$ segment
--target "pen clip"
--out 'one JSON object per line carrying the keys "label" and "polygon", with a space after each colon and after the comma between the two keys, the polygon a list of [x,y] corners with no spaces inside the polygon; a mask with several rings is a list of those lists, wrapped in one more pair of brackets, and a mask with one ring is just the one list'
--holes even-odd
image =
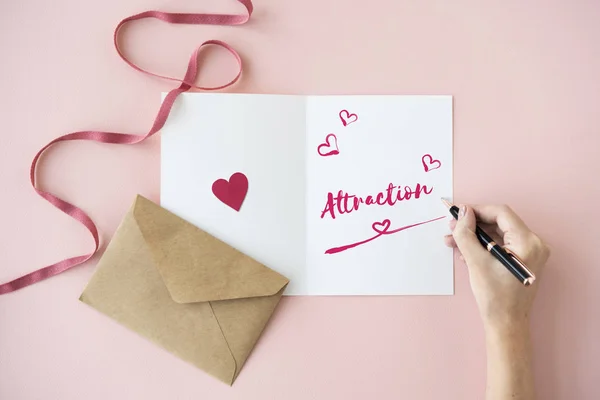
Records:
{"label": "pen clip", "polygon": [[530,276],[524,280],[523,284],[526,286],[532,285],[536,278],[534,273],[531,271],[529,269],[521,259],[514,252],[509,249],[505,247],[503,247],[503,248],[508,255]]}

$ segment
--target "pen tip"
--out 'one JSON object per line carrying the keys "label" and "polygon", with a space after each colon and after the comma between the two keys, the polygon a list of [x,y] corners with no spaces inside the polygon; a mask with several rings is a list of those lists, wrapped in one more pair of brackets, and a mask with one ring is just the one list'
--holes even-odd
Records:
{"label": "pen tip", "polygon": [[441,199],[441,200],[447,208],[448,208],[452,207],[452,203],[447,200],[448,199],[442,198]]}

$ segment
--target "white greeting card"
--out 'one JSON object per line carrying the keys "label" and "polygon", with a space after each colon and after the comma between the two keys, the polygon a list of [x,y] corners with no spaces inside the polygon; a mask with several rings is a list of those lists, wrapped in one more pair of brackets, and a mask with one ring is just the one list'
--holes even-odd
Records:
{"label": "white greeting card", "polygon": [[441,197],[452,198],[452,98],[448,96],[302,96],[190,93],[179,96],[161,134],[161,205],[289,278],[288,295],[356,295],[453,294],[453,251],[443,245],[443,235],[448,233],[448,212],[440,201]]}

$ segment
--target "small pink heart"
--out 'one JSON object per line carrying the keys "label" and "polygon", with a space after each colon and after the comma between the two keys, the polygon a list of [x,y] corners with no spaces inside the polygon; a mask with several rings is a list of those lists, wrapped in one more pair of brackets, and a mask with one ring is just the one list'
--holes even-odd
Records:
{"label": "small pink heart", "polygon": [[441,166],[441,162],[438,160],[434,160],[431,155],[427,154],[426,154],[422,157],[422,161],[424,168],[425,172],[428,172],[432,170],[439,169]]}
{"label": "small pink heart", "polygon": [[374,222],[372,225],[372,229],[376,232],[380,234],[383,234],[389,230],[391,223],[390,219],[386,219],[380,222]]}
{"label": "small pink heart", "polygon": [[228,181],[224,179],[219,179],[214,182],[212,186],[212,192],[219,200],[233,209],[239,211],[247,193],[248,187],[248,179],[242,172],[235,172]]}
{"label": "small pink heart", "polygon": [[[317,150],[319,155],[324,156],[330,156],[339,154],[339,151],[337,143],[337,138],[334,134],[330,134],[326,136],[326,141],[318,146]],[[331,144],[330,141],[333,137],[333,141]],[[326,149],[323,152],[322,149]]]}
{"label": "small pink heart", "polygon": [[346,110],[344,109],[339,112],[339,116],[343,124],[343,126],[346,126],[352,123],[357,121],[358,117],[357,114],[350,113]]}

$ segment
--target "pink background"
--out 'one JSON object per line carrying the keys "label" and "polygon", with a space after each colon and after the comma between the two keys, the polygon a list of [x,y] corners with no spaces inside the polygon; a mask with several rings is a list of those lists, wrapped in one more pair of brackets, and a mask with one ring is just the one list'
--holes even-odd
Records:
{"label": "pink background", "polygon": [[[256,0],[256,14],[249,25],[238,27],[175,27],[149,20],[127,28],[123,42],[134,59],[155,71],[181,76],[193,46],[210,37],[227,41],[242,53],[247,67],[242,81],[233,92],[319,94],[451,94],[455,96],[455,200],[510,203],[554,248],[533,313],[535,375],[540,399],[597,399],[600,364],[600,324],[597,307],[600,303],[599,186],[597,158],[600,145],[600,3],[596,0],[496,0],[377,0],[365,2],[310,0],[300,1]],[[455,297],[285,298],[236,383],[231,389],[76,301],[94,270],[95,260],[60,276],[0,298],[0,399],[255,399],[481,399],[486,384],[483,333],[463,265],[457,264]],[[19,0],[0,3],[0,73],[2,132],[0,136],[0,281],[4,281],[63,258],[90,251],[91,241],[83,228],[36,196],[28,184],[29,163],[37,150],[60,133],[91,128],[143,133],[150,127],[161,93],[174,85],[143,76],[121,63],[112,47],[112,29],[121,18],[145,10],[233,12],[243,9],[233,1],[114,0],[98,2],[70,0]],[[159,200],[159,140],[132,147],[79,143],[60,144],[42,160],[39,184],[83,207],[96,220],[106,244],[137,193]],[[234,65],[217,50],[200,79],[205,83],[223,81]]]}

